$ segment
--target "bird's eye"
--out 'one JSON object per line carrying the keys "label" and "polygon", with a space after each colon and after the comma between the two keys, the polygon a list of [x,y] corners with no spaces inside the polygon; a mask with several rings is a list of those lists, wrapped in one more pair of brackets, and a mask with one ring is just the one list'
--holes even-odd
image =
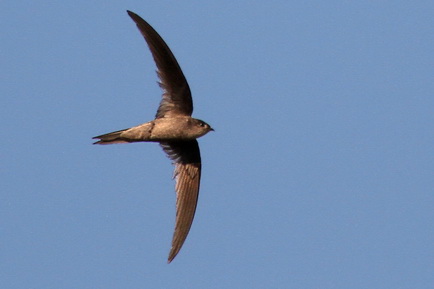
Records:
{"label": "bird's eye", "polygon": [[203,127],[207,126],[206,125],[205,123],[201,122],[200,121],[200,126]]}

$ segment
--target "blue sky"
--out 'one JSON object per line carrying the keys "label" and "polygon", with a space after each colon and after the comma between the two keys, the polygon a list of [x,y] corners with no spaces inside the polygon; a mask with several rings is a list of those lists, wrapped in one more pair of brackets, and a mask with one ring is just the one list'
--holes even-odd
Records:
{"label": "blue sky", "polygon": [[[432,288],[434,281],[434,37],[433,1],[27,1],[6,1],[0,3],[0,96],[0,127],[2,134],[0,157],[0,287],[11,289],[38,288],[323,288]],[[177,58],[192,89],[195,108],[193,116],[205,120],[217,130],[200,139],[203,165],[201,192],[195,221],[181,252],[170,265],[166,264],[175,218],[174,168],[156,143],[92,146],[92,136],[137,125],[154,117],[160,98],[154,63],[146,45],[127,12],[129,8],[149,22],[167,42]]]}

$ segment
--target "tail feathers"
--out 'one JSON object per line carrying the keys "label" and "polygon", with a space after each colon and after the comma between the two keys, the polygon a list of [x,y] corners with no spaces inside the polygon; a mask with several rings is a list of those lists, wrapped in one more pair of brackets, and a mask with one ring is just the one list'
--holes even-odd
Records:
{"label": "tail feathers", "polygon": [[98,139],[100,140],[92,144],[110,144],[123,143],[127,143],[131,142],[126,139],[121,137],[121,134],[128,129],[123,129],[125,130],[121,130],[98,136],[92,138],[94,139]]}

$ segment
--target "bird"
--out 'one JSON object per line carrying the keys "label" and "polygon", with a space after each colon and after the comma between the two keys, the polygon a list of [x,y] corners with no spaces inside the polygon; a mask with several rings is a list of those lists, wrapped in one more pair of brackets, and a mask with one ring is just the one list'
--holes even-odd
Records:
{"label": "bird", "polygon": [[104,145],[109,144],[143,142],[158,142],[165,153],[172,161],[175,167],[174,172],[176,199],[176,210],[175,227],[168,259],[168,263],[172,262],[179,252],[183,245],[190,230],[196,210],[199,192],[201,173],[201,159],[199,146],[196,139],[214,130],[211,126],[202,120],[191,117],[193,110],[193,103],[190,89],[187,81],[176,59],[168,46],[159,34],[142,18],[133,12],[127,10],[128,15],[132,18],[147,43],[157,67],[158,83],[162,90],[162,97],[154,120],[129,128],[97,136],[92,139],[98,139],[94,144]]}

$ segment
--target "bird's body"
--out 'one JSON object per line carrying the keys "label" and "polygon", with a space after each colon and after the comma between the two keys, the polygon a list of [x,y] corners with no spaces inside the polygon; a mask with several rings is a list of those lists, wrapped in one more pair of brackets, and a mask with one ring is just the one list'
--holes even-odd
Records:
{"label": "bird's body", "polygon": [[98,141],[93,144],[108,144],[138,142],[158,142],[175,165],[175,173],[176,183],[175,190],[177,194],[175,230],[173,235],[172,246],[168,260],[169,264],[175,258],[182,246],[189,232],[195,213],[199,191],[201,171],[201,160],[199,147],[196,139],[213,130],[206,122],[191,117],[193,106],[190,89],[179,65],[166,43],[150,25],[139,16],[131,11],[127,11],[129,15],[134,21],[147,42],[157,66],[157,72],[160,79],[160,86],[163,90],[162,98],[154,120],[131,128],[117,131],[95,137]]}
{"label": "bird's body", "polygon": [[200,137],[206,134],[209,130],[208,125],[202,121],[188,116],[178,116],[180,117],[164,118],[159,118],[149,122],[127,129],[106,134],[95,137],[101,139],[94,144],[108,144],[134,142],[162,142],[174,140],[192,140]]}

